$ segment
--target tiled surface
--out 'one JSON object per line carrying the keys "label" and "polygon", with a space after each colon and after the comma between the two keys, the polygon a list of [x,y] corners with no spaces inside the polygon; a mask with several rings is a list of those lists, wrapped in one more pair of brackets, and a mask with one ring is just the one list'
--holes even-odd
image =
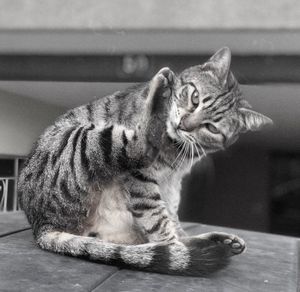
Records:
{"label": "tiled surface", "polygon": [[119,291],[159,291],[164,292],[170,291],[174,292],[189,291],[237,292],[248,291],[292,292],[297,291],[298,264],[298,241],[294,238],[226,228],[189,223],[184,223],[185,228],[189,234],[196,234],[216,230],[235,233],[244,238],[247,243],[247,250],[244,254],[234,257],[227,268],[208,278],[184,277],[173,276],[127,270],[51,253],[40,250],[33,242],[31,230],[23,230],[29,227],[22,213],[16,214],[0,214],[0,291],[85,291],[102,292]]}

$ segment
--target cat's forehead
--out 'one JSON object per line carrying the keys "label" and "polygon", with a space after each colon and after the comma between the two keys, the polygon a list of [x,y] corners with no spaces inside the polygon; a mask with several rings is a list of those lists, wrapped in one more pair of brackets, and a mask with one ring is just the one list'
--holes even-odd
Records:
{"label": "cat's forehead", "polygon": [[198,91],[201,96],[208,95],[217,95],[223,92],[223,90],[219,85],[212,77],[205,73],[201,73],[201,74],[188,76],[188,78],[181,78],[181,85],[183,86],[187,84],[192,84],[196,87]]}
{"label": "cat's forehead", "polygon": [[185,70],[180,74],[180,77],[182,85],[190,83],[193,83],[197,88],[200,94],[204,94],[217,92],[218,93],[222,91],[222,89],[218,80],[214,74],[209,70],[204,70],[201,65],[193,67],[192,67]]}

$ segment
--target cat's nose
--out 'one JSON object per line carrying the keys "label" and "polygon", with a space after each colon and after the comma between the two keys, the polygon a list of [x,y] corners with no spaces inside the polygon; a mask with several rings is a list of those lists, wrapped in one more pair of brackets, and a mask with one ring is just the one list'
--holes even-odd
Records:
{"label": "cat's nose", "polygon": [[186,131],[187,130],[184,124],[183,120],[181,120],[178,126],[178,129]]}
{"label": "cat's nose", "polygon": [[187,114],[188,115],[186,115],[182,117],[180,122],[178,126],[178,130],[179,128],[180,130],[190,132],[197,128],[201,122],[201,121],[199,118],[199,117]]}
{"label": "cat's nose", "polygon": [[187,120],[187,116],[183,116],[180,121],[179,126],[178,124],[178,129],[185,131],[189,131],[191,130],[189,126],[189,124]]}

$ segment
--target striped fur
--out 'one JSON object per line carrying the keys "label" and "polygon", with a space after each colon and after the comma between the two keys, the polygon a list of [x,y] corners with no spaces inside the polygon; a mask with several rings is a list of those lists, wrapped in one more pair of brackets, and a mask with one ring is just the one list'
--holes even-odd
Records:
{"label": "striped fur", "polygon": [[[199,236],[191,237],[180,242],[169,244],[164,242],[156,243],[148,243],[137,245],[128,245],[106,242],[96,238],[81,236],[63,232],[55,231],[45,233],[37,239],[37,243],[44,249],[67,255],[85,257],[93,261],[98,261],[103,263],[116,265],[129,268],[135,268],[145,271],[153,271],[163,273],[192,276],[197,275],[206,275],[226,265],[232,249],[229,244],[222,244],[216,241],[213,244],[211,239]],[[231,237],[236,244],[236,238],[232,235],[225,235]],[[237,254],[242,251],[237,249]],[[219,236],[221,234],[215,233]]]}
{"label": "striped fur", "polygon": [[35,145],[20,176],[18,188],[20,204],[24,210],[32,227],[37,244],[42,248],[50,251],[77,256],[84,256],[91,260],[138,269],[163,273],[189,275],[204,275],[224,266],[230,256],[241,253],[245,247],[243,240],[233,235],[214,233],[187,238],[179,223],[177,213],[180,197],[181,180],[193,164],[207,153],[223,149],[234,142],[241,131],[256,129],[270,122],[268,118],[249,109],[248,103],[242,99],[237,82],[230,71],[230,51],[225,48],[216,53],[207,63],[187,69],[177,76],[168,68],[161,69],[149,83],[140,84],[123,92],[116,93],[71,110],[61,117],[43,133]]}

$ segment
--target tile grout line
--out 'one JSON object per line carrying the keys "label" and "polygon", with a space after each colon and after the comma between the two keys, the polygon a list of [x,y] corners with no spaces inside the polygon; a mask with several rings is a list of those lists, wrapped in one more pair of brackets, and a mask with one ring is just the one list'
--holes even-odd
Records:
{"label": "tile grout line", "polygon": [[[117,270],[112,272],[105,278],[100,282],[95,284],[95,286],[88,292],[92,292],[96,289],[102,286],[102,284],[111,278],[122,269],[119,268],[117,267],[116,266]],[[18,233],[26,231],[31,229],[31,227],[27,227],[25,228],[24,228],[9,232],[1,234],[0,233],[0,238],[2,238]]]}
{"label": "tile grout line", "polygon": [[[101,286],[104,286],[102,285],[113,277],[119,272],[123,269],[116,266],[116,268],[117,268],[119,269],[111,273],[103,280],[97,284],[95,284],[97,285],[88,292],[92,292],[96,291],[97,288],[101,288]],[[191,226],[189,226],[183,229],[186,231],[187,230],[193,229],[196,227],[193,225]]]}
{"label": "tile grout line", "polygon": [[117,268],[119,268],[116,271],[114,271],[111,273],[105,278],[100,282],[95,285],[95,287],[94,287],[88,292],[94,292],[97,288],[101,287],[104,283],[110,279],[121,270],[120,268],[116,267]]}
{"label": "tile grout line", "polygon": [[32,227],[25,227],[27,228],[20,229],[13,231],[1,234],[0,233],[0,238],[1,238],[14,234],[28,230],[32,229],[30,228]]}

